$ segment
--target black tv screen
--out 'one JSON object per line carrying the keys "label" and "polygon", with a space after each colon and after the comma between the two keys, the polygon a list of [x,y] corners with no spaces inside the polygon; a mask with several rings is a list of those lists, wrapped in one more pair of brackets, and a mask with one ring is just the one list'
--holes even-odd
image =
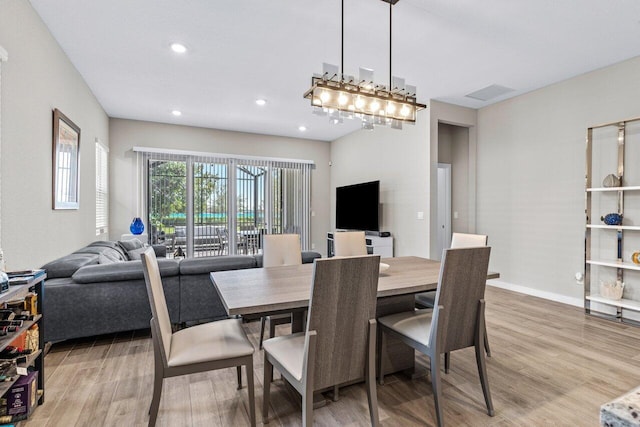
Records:
{"label": "black tv screen", "polygon": [[379,180],[370,182],[340,187],[336,187],[336,229],[352,230],[379,231]]}

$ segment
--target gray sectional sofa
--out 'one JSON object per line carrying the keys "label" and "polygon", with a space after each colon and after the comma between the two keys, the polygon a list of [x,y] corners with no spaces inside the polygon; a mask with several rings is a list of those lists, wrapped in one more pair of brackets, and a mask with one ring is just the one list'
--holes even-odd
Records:
{"label": "gray sectional sofa", "polygon": [[[45,341],[51,342],[117,332],[148,328],[151,315],[139,253],[145,248],[136,247],[139,243],[97,241],[73,253],[48,263],[42,267],[47,273],[44,296]],[[154,246],[157,255],[170,317],[173,323],[201,322],[226,318],[226,312],[209,278],[209,272],[262,267],[262,255],[236,255],[212,257],[189,258],[180,260],[164,258],[166,251],[165,246]],[[321,256],[317,252],[303,251],[303,262],[308,263]]]}

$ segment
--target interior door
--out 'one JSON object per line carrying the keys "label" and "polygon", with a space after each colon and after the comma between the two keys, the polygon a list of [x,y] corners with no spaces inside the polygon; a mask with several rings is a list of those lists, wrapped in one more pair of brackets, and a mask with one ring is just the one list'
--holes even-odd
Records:
{"label": "interior door", "polygon": [[451,231],[451,164],[438,163],[437,176],[437,221],[438,227],[436,252],[431,256],[435,259],[441,259],[443,249],[450,247]]}

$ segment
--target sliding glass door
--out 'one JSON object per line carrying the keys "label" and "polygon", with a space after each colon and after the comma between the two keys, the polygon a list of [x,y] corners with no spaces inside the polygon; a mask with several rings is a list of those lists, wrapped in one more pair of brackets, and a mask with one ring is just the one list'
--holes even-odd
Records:
{"label": "sliding glass door", "polygon": [[172,256],[212,256],[234,254],[252,254],[261,253],[262,234],[290,233],[300,234],[303,250],[309,245],[310,175],[312,164],[280,162],[257,159],[241,159],[161,153],[142,152],[146,181],[146,204],[151,242],[155,244],[165,244]]}

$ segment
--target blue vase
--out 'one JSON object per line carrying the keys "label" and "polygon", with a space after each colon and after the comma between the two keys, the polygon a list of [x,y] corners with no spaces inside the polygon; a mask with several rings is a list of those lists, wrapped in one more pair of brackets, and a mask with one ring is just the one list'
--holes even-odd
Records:
{"label": "blue vase", "polygon": [[609,213],[609,214],[602,216],[601,215],[601,219],[606,225],[615,226],[622,225],[623,216],[622,214],[614,213]]}
{"label": "blue vase", "polygon": [[135,217],[132,222],[130,226],[130,229],[131,233],[135,235],[139,235],[143,233],[144,229],[144,224],[141,218],[139,217]]}

